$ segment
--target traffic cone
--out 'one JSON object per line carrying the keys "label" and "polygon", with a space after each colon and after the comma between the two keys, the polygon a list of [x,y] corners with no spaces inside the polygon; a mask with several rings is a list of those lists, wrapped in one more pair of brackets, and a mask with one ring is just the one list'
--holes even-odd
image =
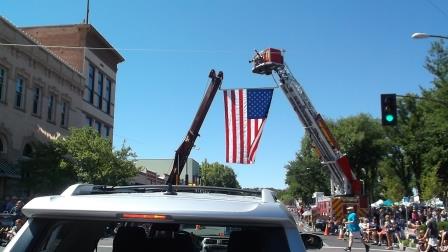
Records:
{"label": "traffic cone", "polygon": [[324,236],[328,236],[329,234],[329,225],[327,224],[325,228],[324,235]]}
{"label": "traffic cone", "polygon": [[342,228],[339,230],[339,234],[338,238],[339,240],[343,240],[344,238],[344,232]]}

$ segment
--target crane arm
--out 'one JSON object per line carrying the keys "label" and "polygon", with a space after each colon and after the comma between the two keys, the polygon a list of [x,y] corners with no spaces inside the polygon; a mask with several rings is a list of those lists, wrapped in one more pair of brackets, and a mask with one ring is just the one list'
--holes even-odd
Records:
{"label": "crane arm", "polygon": [[168,179],[166,183],[169,184],[179,184],[179,177],[187,161],[189,155],[194,145],[196,139],[199,135],[199,131],[202,125],[206,115],[209,109],[218,89],[220,88],[223,78],[223,72],[220,71],[216,76],[215,70],[211,70],[209,74],[209,78],[211,78],[209,85],[200,105],[192,123],[183,141],[176,151],[174,160],[172,168]]}

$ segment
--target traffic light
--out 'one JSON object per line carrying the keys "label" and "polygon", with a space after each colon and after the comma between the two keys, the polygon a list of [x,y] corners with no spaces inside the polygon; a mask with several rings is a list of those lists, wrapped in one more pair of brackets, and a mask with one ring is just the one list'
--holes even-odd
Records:
{"label": "traffic light", "polygon": [[397,109],[396,98],[396,94],[381,94],[381,103],[382,121],[382,125],[387,126],[392,126],[397,124]]}

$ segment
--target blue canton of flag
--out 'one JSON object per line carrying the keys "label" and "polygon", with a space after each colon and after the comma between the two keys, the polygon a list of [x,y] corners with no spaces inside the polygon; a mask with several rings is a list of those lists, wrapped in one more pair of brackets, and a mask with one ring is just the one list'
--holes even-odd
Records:
{"label": "blue canton of flag", "polygon": [[255,159],[255,155],[262,133],[263,128],[268,114],[273,93],[273,89],[237,89],[233,90],[224,90],[225,116],[226,140],[226,162],[231,163],[237,163],[248,164],[253,163]]}
{"label": "blue canton of flag", "polygon": [[269,110],[272,96],[273,92],[273,89],[248,89],[247,92],[247,115],[248,119],[251,119],[266,118]]}

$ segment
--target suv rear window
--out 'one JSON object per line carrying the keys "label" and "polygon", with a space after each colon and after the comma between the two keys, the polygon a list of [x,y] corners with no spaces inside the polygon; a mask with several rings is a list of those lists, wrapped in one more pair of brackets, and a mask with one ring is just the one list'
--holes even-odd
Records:
{"label": "suv rear window", "polygon": [[272,251],[278,252],[289,251],[288,245],[284,230],[280,227],[228,226],[216,224],[205,224],[154,223],[142,222],[121,222],[99,221],[34,219],[31,223],[28,235],[32,237],[28,251],[53,252],[59,251],[70,252],[96,251],[101,252],[140,251],[180,252],[184,251],[189,252],[219,252],[246,251],[255,252],[259,251],[268,252]]}

